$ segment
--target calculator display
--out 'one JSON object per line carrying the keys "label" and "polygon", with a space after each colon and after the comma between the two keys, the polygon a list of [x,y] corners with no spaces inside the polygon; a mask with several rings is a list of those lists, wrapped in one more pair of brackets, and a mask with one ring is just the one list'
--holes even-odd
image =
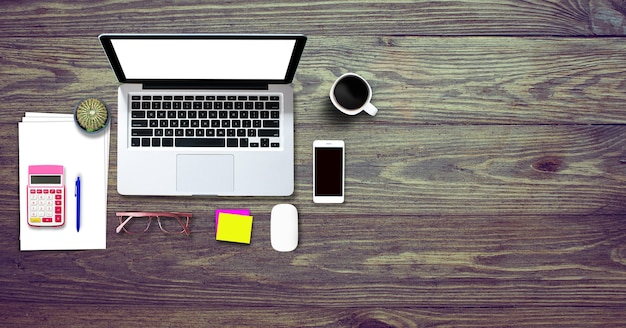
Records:
{"label": "calculator display", "polygon": [[31,184],[45,184],[49,185],[51,184],[60,185],[61,183],[61,176],[59,175],[32,175],[31,178]]}

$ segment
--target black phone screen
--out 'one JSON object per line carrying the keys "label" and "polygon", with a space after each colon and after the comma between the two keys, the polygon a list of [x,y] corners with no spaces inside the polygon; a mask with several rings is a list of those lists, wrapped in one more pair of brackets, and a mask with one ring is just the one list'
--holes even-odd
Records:
{"label": "black phone screen", "polygon": [[315,188],[314,192],[316,196],[342,196],[343,190],[343,149],[339,147],[334,148],[315,148],[315,179],[314,184]]}

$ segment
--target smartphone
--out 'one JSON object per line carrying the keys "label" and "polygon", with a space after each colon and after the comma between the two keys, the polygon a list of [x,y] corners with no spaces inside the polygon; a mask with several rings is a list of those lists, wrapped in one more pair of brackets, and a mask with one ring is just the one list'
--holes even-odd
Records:
{"label": "smartphone", "polygon": [[314,203],[344,203],[345,162],[345,145],[343,140],[315,140],[313,144],[313,199]]}

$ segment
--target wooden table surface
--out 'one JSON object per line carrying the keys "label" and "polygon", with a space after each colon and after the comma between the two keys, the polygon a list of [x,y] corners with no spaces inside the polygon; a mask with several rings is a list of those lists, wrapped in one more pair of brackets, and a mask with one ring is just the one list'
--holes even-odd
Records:
{"label": "wooden table surface", "polygon": [[[5,1],[0,8],[0,216],[0,326],[84,327],[187,326],[312,327],[553,326],[626,326],[626,4],[618,0],[382,1],[164,1],[65,1]],[[18,124],[25,111],[69,113],[83,97],[99,97],[117,111],[116,89],[118,84],[96,37],[103,32],[148,33],[305,33],[309,39],[295,78],[295,193],[289,197],[125,197],[116,193],[116,115],[112,125],[109,177],[106,250],[19,252]],[[321,137],[346,141],[346,203],[338,205],[312,204],[312,141]],[[116,210],[192,211],[191,237],[171,236],[156,231],[140,236],[115,234]],[[379,115],[348,117],[333,110],[327,93],[336,76],[352,70],[370,80]],[[277,253],[269,246],[270,210],[274,204],[294,203],[300,212],[300,245],[294,253]],[[250,207],[255,220],[251,246],[214,241],[214,209]]]}

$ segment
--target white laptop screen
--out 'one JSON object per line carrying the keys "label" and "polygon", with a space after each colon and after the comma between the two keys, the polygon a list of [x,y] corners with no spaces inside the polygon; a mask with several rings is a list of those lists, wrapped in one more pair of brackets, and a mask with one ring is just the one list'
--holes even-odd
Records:
{"label": "white laptop screen", "polygon": [[157,36],[145,37],[138,36],[110,37],[105,44],[105,48],[121,82],[130,81],[166,81],[199,80],[234,81],[282,81],[288,79],[293,67],[293,59],[297,56],[295,66],[302,51],[296,37],[288,38],[249,37],[231,38],[222,35],[218,37],[205,36],[187,37],[177,37],[173,36],[161,37]]}

